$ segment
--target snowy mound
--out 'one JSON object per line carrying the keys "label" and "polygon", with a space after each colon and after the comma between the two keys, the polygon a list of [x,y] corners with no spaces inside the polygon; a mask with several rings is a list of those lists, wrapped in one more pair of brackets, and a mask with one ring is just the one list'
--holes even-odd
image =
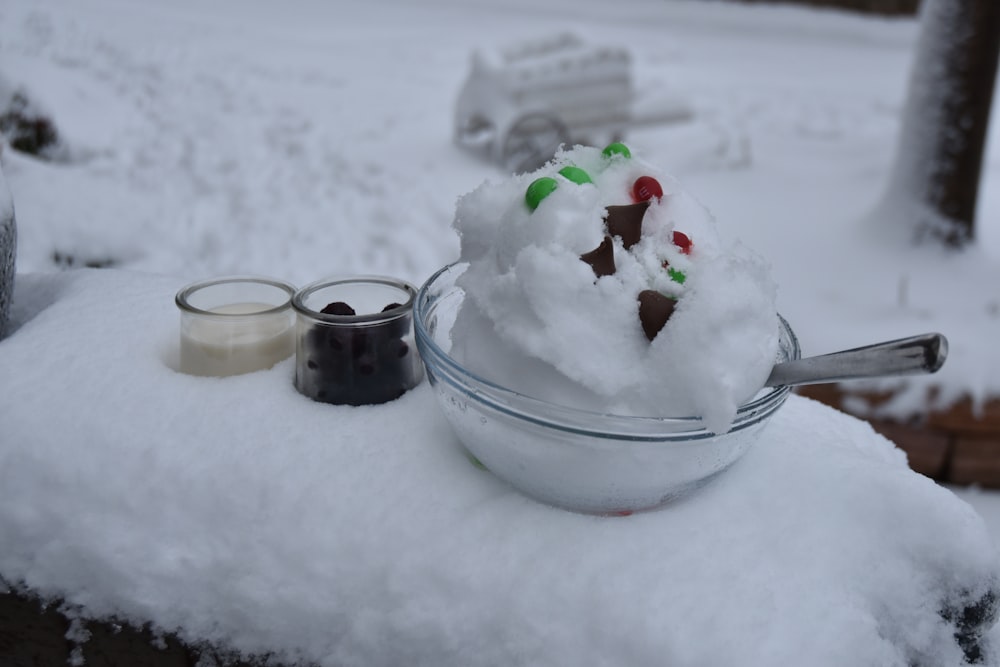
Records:
{"label": "snowy mound", "polygon": [[907,469],[902,453],[860,421],[793,395],[774,418],[764,439],[728,472],[683,502],[627,517],[599,517],[566,512],[526,499],[468,461],[438,409],[428,383],[386,405],[353,407],[315,403],[294,390],[291,358],[270,370],[227,378],[192,377],[175,371],[179,317],[171,299],[182,281],[115,270],[19,275],[13,310],[15,330],[0,345],[0,578],[79,605],[85,618],[115,615],[245,651],[326,666],[630,665],[634,667],[714,665],[842,667],[846,665],[958,665],[977,654],[984,664],[998,664],[993,636],[980,636],[993,623],[1000,559],[980,517],[954,494]]}
{"label": "snowy mound", "polygon": [[[776,291],[767,263],[744,247],[723,242],[708,211],[669,176],[616,143],[616,151],[579,146],[563,152],[542,169],[497,183],[489,181],[459,200],[454,223],[461,239],[461,260],[470,264],[459,283],[468,295],[453,329],[453,354],[479,375],[519,392],[572,407],[643,416],[700,416],[712,432],[726,432],[739,406],[761,389],[775,360],[778,338]],[[658,318],[655,312],[662,303],[665,310]]]}

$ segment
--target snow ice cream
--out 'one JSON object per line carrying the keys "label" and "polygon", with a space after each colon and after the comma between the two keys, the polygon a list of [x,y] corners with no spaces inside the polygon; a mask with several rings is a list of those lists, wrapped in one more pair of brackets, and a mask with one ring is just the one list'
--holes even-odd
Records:
{"label": "snow ice cream", "polygon": [[452,330],[452,356],[483,378],[527,395],[561,405],[623,415],[671,417],[699,415],[707,429],[718,434],[728,431],[738,407],[761,390],[776,359],[779,327],[775,287],[767,263],[740,243],[723,243],[710,213],[670,177],[616,142],[603,150],[580,146],[560,152],[550,163],[533,173],[517,175],[501,182],[487,182],[458,201],[454,223],[461,240],[461,261],[469,266],[458,282],[466,294]]}

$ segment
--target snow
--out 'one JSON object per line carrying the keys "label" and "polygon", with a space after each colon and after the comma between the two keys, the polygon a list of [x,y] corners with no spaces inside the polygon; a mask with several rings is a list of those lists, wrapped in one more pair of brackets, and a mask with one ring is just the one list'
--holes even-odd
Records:
{"label": "snow", "polygon": [[903,454],[862,422],[806,399],[792,397],[774,419],[763,439],[732,469],[693,496],[660,510],[621,518],[574,514],[529,500],[471,463],[458,447],[427,383],[390,404],[354,408],[312,402],[295,392],[291,358],[270,370],[225,378],[201,378],[174,372],[177,317],[168,304],[176,286],[173,278],[117,269],[20,275],[14,335],[0,346],[0,365],[18,372],[0,376],[5,434],[0,471],[0,573],[45,594],[61,594],[88,615],[147,619],[192,641],[213,641],[244,652],[273,652],[329,665],[674,664],[913,664],[959,664],[961,653],[939,612],[977,602],[1000,577],[994,542],[976,512],[944,488],[908,470]]}
{"label": "snow", "polygon": [[[453,356],[481,377],[524,394],[559,404],[606,413],[646,416],[698,416],[713,433],[727,433],[739,407],[762,389],[777,356],[779,322],[775,302],[775,287],[765,260],[742,246],[734,246],[720,239],[711,215],[672,178],[638,154],[606,156],[599,147],[580,147],[560,152],[548,166],[498,182],[488,181],[458,201],[454,226],[461,240],[460,261],[469,265],[458,281],[466,296],[451,332]],[[673,300],[677,306],[660,330],[644,333],[638,296],[646,290]],[[662,196],[634,205],[633,184],[642,177],[653,178],[662,186]],[[598,269],[580,259],[603,244],[609,244],[610,266]],[[524,198],[537,184],[555,187],[533,208]],[[693,242],[687,255],[672,240],[676,230]],[[618,212],[640,224],[633,239]],[[562,175],[570,173],[585,182],[575,183]]]}
{"label": "snow", "polygon": [[[179,317],[172,296],[185,283],[231,272],[269,275],[301,285],[331,274],[389,274],[417,284],[459,255],[459,241],[449,227],[459,195],[502,173],[451,144],[451,110],[474,48],[569,30],[631,48],[639,94],[678,89],[694,111],[689,122],[634,129],[626,141],[679,179],[714,215],[724,237],[738,239],[772,262],[779,303],[808,356],[937,329],[949,337],[950,357],[939,375],[908,383],[884,411],[905,415],[921,407],[927,386],[939,386],[938,402],[1000,395],[1000,280],[1000,148],[991,140],[984,165],[978,243],[963,252],[895,246],[874,224],[895,149],[918,24],[821,10],[708,2],[560,0],[544,8],[528,2],[234,3],[9,0],[0,7],[0,89],[23,85],[65,135],[68,163],[41,163],[4,148],[1,161],[18,216],[18,266],[11,336],[0,343],[0,577],[66,599],[88,617],[115,615],[248,652],[271,651],[328,665],[667,664],[957,664],[961,654],[941,613],[973,603],[998,581],[999,508],[991,492],[946,489],[906,469],[903,454],[862,422],[802,398],[791,397],[755,448],[704,490],[662,510],[625,517],[584,517],[529,501],[468,462],[442,419],[427,382],[390,405],[354,408],[312,403],[294,391],[290,358],[271,370],[230,378],[197,378],[174,372]],[[986,645],[988,664],[1000,664],[994,628]],[[111,262],[109,269],[57,270]]]}

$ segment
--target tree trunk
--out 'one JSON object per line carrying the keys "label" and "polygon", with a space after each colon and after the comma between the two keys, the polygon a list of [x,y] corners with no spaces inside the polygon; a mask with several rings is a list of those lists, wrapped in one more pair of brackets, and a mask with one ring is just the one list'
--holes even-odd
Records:
{"label": "tree trunk", "polygon": [[17,241],[17,230],[14,209],[7,189],[2,170],[0,165],[0,339],[4,338],[8,331],[11,301],[13,296]]}
{"label": "tree trunk", "polygon": [[961,246],[973,238],[982,159],[986,141],[1000,46],[1000,0],[925,0],[920,15],[921,32],[911,76],[898,153],[891,188],[893,202],[904,205],[915,229],[917,241],[932,236],[952,246]]}

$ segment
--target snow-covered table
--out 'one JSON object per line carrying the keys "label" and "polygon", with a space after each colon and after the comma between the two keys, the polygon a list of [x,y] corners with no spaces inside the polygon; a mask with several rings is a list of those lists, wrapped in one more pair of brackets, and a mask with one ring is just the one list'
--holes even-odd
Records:
{"label": "snow-covered table", "polygon": [[978,515],[949,491],[908,470],[902,453],[860,421],[808,400],[792,396],[760,441],[740,462],[695,495],[660,510],[621,518],[572,514],[527,499],[469,463],[438,411],[427,383],[389,405],[352,408],[313,403],[292,388],[292,359],[268,371],[230,378],[197,378],[174,372],[178,318],[172,299],[182,280],[114,270],[18,275],[13,308],[14,332],[0,346],[0,577],[44,595],[60,596],[89,616],[146,620],[183,638],[328,665],[630,665],[954,665],[981,650],[984,664],[997,664],[994,630],[977,635],[991,625],[1000,575],[997,550]]}

